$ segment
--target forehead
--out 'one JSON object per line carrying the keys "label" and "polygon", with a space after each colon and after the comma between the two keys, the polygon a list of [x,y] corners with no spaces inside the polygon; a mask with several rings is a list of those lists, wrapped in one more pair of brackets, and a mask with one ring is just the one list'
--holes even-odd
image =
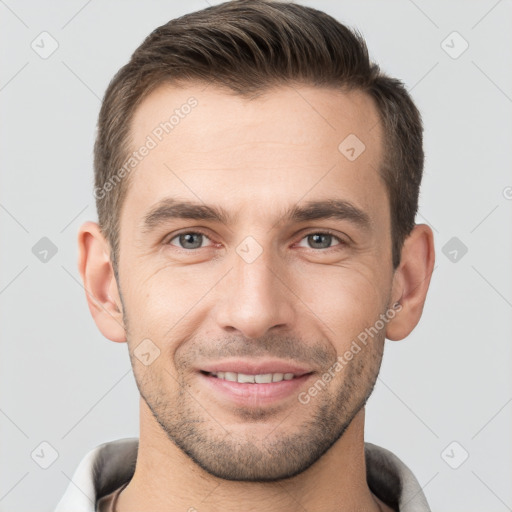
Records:
{"label": "forehead", "polygon": [[364,209],[373,210],[375,215],[385,214],[386,194],[379,170],[382,159],[382,130],[377,110],[371,98],[360,91],[343,92],[337,89],[308,86],[281,86],[267,91],[253,99],[248,99],[211,85],[190,84],[179,86],[166,84],[159,87],[144,99],[136,110],[131,123],[131,149],[138,153],[136,166],[131,173],[125,204],[133,204],[136,210],[148,207],[164,197],[173,196],[210,202],[231,202],[234,208],[258,203],[260,213],[266,206],[279,201],[278,209],[282,211],[283,203],[295,203],[305,196],[309,199],[338,195],[347,197]]}

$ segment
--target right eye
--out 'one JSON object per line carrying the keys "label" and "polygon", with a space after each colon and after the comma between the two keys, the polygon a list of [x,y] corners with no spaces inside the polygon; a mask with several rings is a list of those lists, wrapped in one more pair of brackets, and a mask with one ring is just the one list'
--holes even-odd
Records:
{"label": "right eye", "polygon": [[[204,247],[203,243],[205,239],[209,240],[206,234],[196,231],[190,231],[178,234],[168,241],[168,244],[173,245],[181,249],[190,250],[198,249]],[[178,244],[173,243],[174,239],[178,241]]]}

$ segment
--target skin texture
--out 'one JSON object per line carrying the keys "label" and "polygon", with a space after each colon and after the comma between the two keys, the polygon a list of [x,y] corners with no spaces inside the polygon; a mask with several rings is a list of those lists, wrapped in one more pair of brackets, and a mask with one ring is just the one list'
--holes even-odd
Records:
{"label": "skin texture", "polygon": [[[210,85],[189,84],[185,87],[160,86],[140,104],[132,122],[132,148],[139,148],[158,125],[193,96],[198,103],[130,173],[130,184],[120,217],[119,283],[114,279],[108,244],[95,223],[85,223],[79,231],[79,267],[87,293],[90,310],[101,332],[111,341],[128,343],[133,370],[140,394],[140,443],[135,475],[118,500],[118,511],[181,510],[241,510],[294,511],[303,507],[308,510],[390,510],[371,493],[366,481],[364,457],[364,405],[377,379],[385,341],[406,338],[420,319],[434,263],[433,233],[427,225],[417,225],[404,244],[401,264],[395,272],[392,268],[390,214],[386,188],[378,170],[383,157],[382,130],[374,104],[365,94],[312,87],[280,86],[250,101]],[[239,403],[212,389],[199,371],[209,364],[233,359],[284,361],[301,366],[311,374],[293,393],[270,403],[257,396]],[[222,207],[230,217],[224,221],[168,218],[147,229],[144,219],[165,197]],[[367,229],[348,219],[286,220],[287,210],[320,200],[344,200],[365,213],[369,220]],[[298,392],[307,392],[351,346],[359,334],[376,323],[398,301],[401,309],[360,349],[306,405],[298,400]],[[356,134],[366,147],[358,158],[350,162],[337,148],[349,134]],[[157,356],[149,365],[142,362],[136,349],[142,341]],[[250,263],[242,257],[241,247],[258,256]],[[184,239],[177,235],[203,233]]]}

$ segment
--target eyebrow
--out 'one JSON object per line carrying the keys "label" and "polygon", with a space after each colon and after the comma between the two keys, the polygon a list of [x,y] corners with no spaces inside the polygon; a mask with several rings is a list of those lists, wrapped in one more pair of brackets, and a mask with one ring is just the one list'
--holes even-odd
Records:
{"label": "eyebrow", "polygon": [[[159,225],[167,221],[175,219],[207,220],[227,225],[236,221],[238,216],[233,217],[223,208],[219,206],[207,205],[203,203],[179,200],[172,198],[165,198],[157,203],[145,216],[143,222],[143,232],[149,232]],[[347,221],[366,231],[371,230],[373,224],[368,214],[347,200],[333,199],[309,201],[300,206],[296,205],[281,215],[277,224],[289,222],[301,222],[313,220],[332,219]]]}

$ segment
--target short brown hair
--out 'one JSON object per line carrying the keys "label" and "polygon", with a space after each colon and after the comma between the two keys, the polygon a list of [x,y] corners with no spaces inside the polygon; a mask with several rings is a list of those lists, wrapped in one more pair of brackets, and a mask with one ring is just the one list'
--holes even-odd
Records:
{"label": "short brown hair", "polygon": [[130,127],[134,112],[142,100],[160,84],[186,81],[210,83],[230,89],[236,94],[245,97],[268,90],[272,87],[291,83],[362,91],[374,99],[383,126],[385,154],[380,171],[388,192],[391,216],[392,258],[394,269],[399,265],[403,242],[414,227],[423,168],[422,124],[420,115],[402,82],[386,75],[370,60],[364,39],[359,33],[348,28],[327,14],[316,9],[291,3],[268,0],[232,0],[172,20],[153,31],[134,52],[129,62],[118,71],[107,88],[99,115],[97,135],[94,151],[95,193],[100,226],[111,247],[112,263],[117,276],[120,213],[128,185],[127,179],[119,180],[119,186],[113,186],[117,171],[122,168],[130,152]]}

